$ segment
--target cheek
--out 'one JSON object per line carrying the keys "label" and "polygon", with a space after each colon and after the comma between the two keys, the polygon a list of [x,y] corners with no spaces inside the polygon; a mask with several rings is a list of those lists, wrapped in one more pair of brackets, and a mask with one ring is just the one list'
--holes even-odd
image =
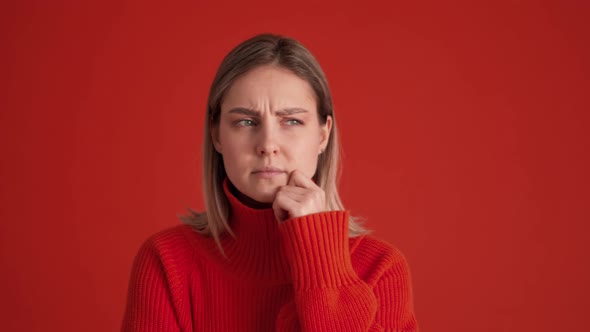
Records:
{"label": "cheek", "polygon": [[223,145],[223,155],[224,163],[226,164],[226,168],[230,167],[237,168],[246,161],[246,147],[243,146],[235,142],[231,142],[230,144]]}
{"label": "cheek", "polygon": [[301,171],[305,174],[310,178],[314,175],[316,170],[318,158],[317,149],[318,145],[316,141],[312,140],[307,140],[296,145],[291,145],[291,159],[294,163],[293,168]]}
{"label": "cheek", "polygon": [[246,151],[248,140],[234,132],[228,128],[221,128],[220,133],[219,140],[222,147],[224,158],[228,158],[231,159],[236,156]]}
{"label": "cheek", "polygon": [[222,153],[223,161],[225,169],[228,174],[237,174],[245,168],[245,163],[247,163],[248,156],[247,154],[248,148],[246,145],[247,141],[226,135],[220,138],[220,142],[222,146]]}

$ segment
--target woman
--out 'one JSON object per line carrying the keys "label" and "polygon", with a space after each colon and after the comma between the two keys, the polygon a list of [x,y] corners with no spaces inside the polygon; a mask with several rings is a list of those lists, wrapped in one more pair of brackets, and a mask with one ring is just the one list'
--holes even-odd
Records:
{"label": "woman", "polygon": [[211,86],[205,127],[203,161],[203,184],[207,213],[191,212],[191,216],[181,217],[186,224],[167,229],[149,238],[140,249],[134,261],[122,331],[418,331],[413,309],[411,283],[407,265],[402,254],[392,246],[373,237],[345,211],[337,193],[336,180],[339,156],[338,133],[327,81],[318,63],[305,47],[293,39],[267,34],[254,37],[240,44],[225,57]]}

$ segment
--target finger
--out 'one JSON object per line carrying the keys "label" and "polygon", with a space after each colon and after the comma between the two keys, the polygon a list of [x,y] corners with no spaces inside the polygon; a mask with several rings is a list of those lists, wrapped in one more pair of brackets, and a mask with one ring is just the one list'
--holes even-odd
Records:
{"label": "finger", "polygon": [[287,211],[282,209],[278,204],[279,203],[273,203],[273,209],[274,215],[278,222],[280,223],[288,219],[289,216]]}
{"label": "finger", "polygon": [[296,196],[302,196],[306,195],[309,191],[309,189],[299,187],[292,185],[286,185],[281,187],[280,187],[278,191],[281,191],[287,193],[292,194]]}
{"label": "finger", "polygon": [[298,170],[295,170],[291,172],[290,177],[288,183],[288,185],[293,185],[299,187],[311,189],[317,189],[319,188],[311,179],[306,176],[302,172]]}
{"label": "finger", "polygon": [[291,217],[299,215],[297,209],[300,205],[294,198],[289,195],[285,194],[277,193],[272,207],[276,218],[279,222],[283,222]]}

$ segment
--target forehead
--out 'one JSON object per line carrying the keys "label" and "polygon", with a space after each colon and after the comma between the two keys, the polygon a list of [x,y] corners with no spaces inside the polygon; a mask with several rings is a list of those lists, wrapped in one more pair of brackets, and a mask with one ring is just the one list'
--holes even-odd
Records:
{"label": "forehead", "polygon": [[235,80],[230,87],[227,92],[221,106],[223,112],[235,107],[245,107],[260,110],[268,110],[273,111],[277,109],[289,107],[293,108],[297,107],[306,109],[316,113],[316,99],[314,91],[309,83],[286,68],[268,65],[255,68],[249,71]]}

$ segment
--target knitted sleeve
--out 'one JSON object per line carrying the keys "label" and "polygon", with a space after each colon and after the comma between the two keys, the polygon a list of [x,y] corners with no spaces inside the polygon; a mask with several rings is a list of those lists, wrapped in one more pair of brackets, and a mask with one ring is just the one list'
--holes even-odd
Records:
{"label": "knitted sleeve", "polygon": [[182,268],[186,265],[176,244],[181,240],[178,233],[162,232],[151,237],[142,245],[134,259],[128,291],[127,301],[121,329],[122,332],[181,331],[181,327],[191,326],[188,320],[188,314],[182,307],[183,295],[180,278]]}
{"label": "knitted sleeve", "polygon": [[385,260],[377,266],[367,268],[378,270],[379,277],[373,282],[362,281],[353,268],[351,260],[348,237],[348,211],[331,211],[313,214],[288,220],[280,225],[282,238],[291,268],[295,295],[293,301],[282,307],[276,322],[277,331],[395,331],[414,332],[418,330],[413,312],[412,296],[408,270],[405,260]]}

